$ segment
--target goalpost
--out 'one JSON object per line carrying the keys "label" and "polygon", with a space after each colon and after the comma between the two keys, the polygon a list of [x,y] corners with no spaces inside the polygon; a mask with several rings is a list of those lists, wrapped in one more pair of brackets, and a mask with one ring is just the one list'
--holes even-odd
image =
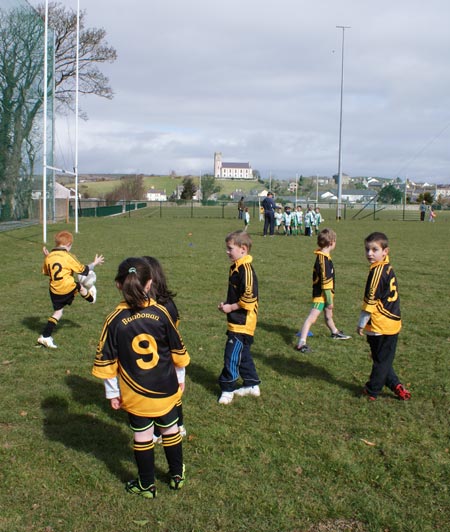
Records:
{"label": "goalpost", "polygon": [[78,135],[79,94],[79,41],[80,19],[80,0],[77,0],[76,33],[76,60],[75,83],[75,155],[74,168],[73,172],[52,166],[47,164],[47,118],[48,96],[48,0],[45,0],[44,42],[44,83],[43,122],[43,188],[42,192],[43,198],[43,242],[47,243],[47,171],[49,170],[62,172],[75,177],[75,233],[78,233]]}

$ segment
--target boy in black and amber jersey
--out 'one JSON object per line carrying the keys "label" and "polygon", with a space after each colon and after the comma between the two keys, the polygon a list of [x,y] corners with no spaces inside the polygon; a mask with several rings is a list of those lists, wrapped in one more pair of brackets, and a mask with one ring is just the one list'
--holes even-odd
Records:
{"label": "boy in black and amber jersey", "polygon": [[134,434],[134,454],[140,476],[126,484],[126,491],[148,498],[156,497],[153,436],[155,424],[160,428],[163,445],[170,472],[170,489],[180,489],[184,482],[184,468],[182,450],[182,438],[179,432],[177,407],[184,389],[185,367],[190,363],[189,355],[169,311],[150,297],[152,280],[149,262],[142,258],[128,258],[120,264],[116,278],[116,285],[121,291],[124,299],[106,319],[97,348],[94,366],[92,371],[93,375],[104,380],[106,395],[115,410],[122,408],[128,413],[130,426]]}
{"label": "boy in black and amber jersey", "polygon": [[333,263],[331,259],[331,252],[336,248],[336,233],[330,229],[326,228],[321,230],[317,238],[318,249],[314,251],[316,258],[313,269],[312,306],[308,316],[305,321],[300,332],[300,336],[296,349],[302,353],[308,353],[312,351],[306,342],[311,327],[316,321],[323,310],[326,325],[330,331],[332,339],[339,340],[346,340],[352,338],[336,328],[333,318],[335,282],[335,272]]}
{"label": "boy in black and amber jersey", "polygon": [[[249,254],[252,244],[250,236],[244,231],[235,231],[227,236],[225,240],[227,254],[232,263],[229,272],[228,292],[226,302],[221,302],[218,306],[219,310],[227,315],[227,341],[224,356],[224,366],[219,378],[219,384],[222,392],[219,400],[219,404],[231,404],[234,395],[243,396],[249,395],[260,396],[260,382],[250,350],[257,322],[258,306],[258,281],[252,265],[252,258]],[[243,380],[243,387],[236,389],[236,383],[240,376]]]}
{"label": "boy in black and amber jersey", "polygon": [[369,273],[366,284],[362,309],[357,329],[358,334],[362,336],[366,333],[371,352],[372,362],[373,362],[371,374],[363,392],[370,400],[375,401],[384,386],[389,388],[402,400],[409,400],[411,396],[410,392],[404,388],[394,370],[393,365],[398,337],[402,325],[400,309],[400,299],[396,277],[389,260],[388,238],[384,233],[373,232],[365,240],[365,252],[370,265]]}
{"label": "boy in black and amber jersey", "polygon": [[67,231],[60,231],[55,236],[55,247],[49,252],[44,246],[43,250],[45,257],[41,272],[49,277],[49,291],[54,311],[51,317],[49,317],[46,325],[41,335],[38,339],[38,343],[48,348],[56,348],[52,336],[53,331],[61,318],[63,314],[63,310],[65,306],[71,305],[77,292],[90,303],[94,303],[96,298],[96,289],[94,285],[89,290],[79,282],[75,281],[73,275],[76,274],[86,276],[93,271],[96,266],[104,263],[104,257],[101,255],[95,255],[94,261],[88,265],[82,264],[74,255],[70,253],[73,242],[73,235]]}

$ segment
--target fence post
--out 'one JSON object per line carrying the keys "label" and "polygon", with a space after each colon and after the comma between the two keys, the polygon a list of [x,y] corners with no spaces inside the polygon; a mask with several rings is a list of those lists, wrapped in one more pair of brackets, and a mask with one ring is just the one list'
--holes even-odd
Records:
{"label": "fence post", "polygon": [[162,218],[162,201],[160,201],[160,218]]}
{"label": "fence post", "polygon": [[193,200],[191,200],[191,218],[193,218]]}
{"label": "fence post", "polygon": [[222,206],[222,219],[223,219],[225,218],[224,213],[225,204],[223,201]]}

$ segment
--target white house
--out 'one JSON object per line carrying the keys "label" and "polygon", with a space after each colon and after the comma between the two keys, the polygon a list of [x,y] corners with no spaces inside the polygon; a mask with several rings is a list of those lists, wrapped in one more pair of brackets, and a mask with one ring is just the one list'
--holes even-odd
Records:
{"label": "white house", "polygon": [[222,162],[222,153],[216,152],[214,155],[214,178],[231,179],[253,179],[253,171],[249,163],[229,162]]}
{"label": "white house", "polygon": [[[75,189],[71,188],[70,189],[55,181],[54,192],[54,199],[74,199],[76,194],[75,193]],[[42,190],[34,190],[32,193],[32,199],[40,199],[42,196]]]}
{"label": "white house", "polygon": [[436,200],[440,196],[443,198],[449,198],[450,196],[450,185],[436,185]]}
{"label": "white house", "polygon": [[148,192],[147,190],[146,197],[147,201],[167,201],[167,197],[166,190],[157,190],[153,188],[151,188]]}
{"label": "white house", "polygon": [[[349,189],[347,190],[343,190],[342,193],[341,198],[343,202],[355,203],[356,202],[367,202],[374,198],[377,194],[376,191],[364,189],[359,189],[353,190]],[[332,191],[328,191],[320,195],[322,200],[331,201],[338,201],[337,192]]]}
{"label": "white house", "polygon": [[331,201],[333,201],[337,200],[337,196],[333,193],[329,191],[325,192],[320,195],[321,199]]}

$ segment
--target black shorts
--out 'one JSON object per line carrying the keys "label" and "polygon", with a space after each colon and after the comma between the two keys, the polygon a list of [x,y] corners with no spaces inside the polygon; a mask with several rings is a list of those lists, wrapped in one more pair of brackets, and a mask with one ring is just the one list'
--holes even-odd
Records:
{"label": "black shorts", "polygon": [[70,292],[66,294],[55,294],[50,291],[50,297],[52,302],[53,308],[55,311],[63,309],[66,306],[70,306],[72,303],[76,294],[79,290],[80,286],[79,283],[76,283],[76,287]]}
{"label": "black shorts", "polygon": [[142,432],[150,428],[155,425],[161,428],[168,428],[176,424],[177,424],[179,418],[178,414],[178,410],[175,405],[170,411],[162,416],[158,417],[150,417],[138,416],[130,413],[128,414],[130,427],[133,432]]}

